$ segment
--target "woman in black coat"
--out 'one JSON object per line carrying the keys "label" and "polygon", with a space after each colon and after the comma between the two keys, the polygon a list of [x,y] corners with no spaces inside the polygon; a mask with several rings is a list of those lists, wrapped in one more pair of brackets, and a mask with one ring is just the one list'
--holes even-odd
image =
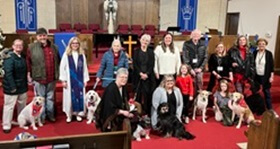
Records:
{"label": "woman in black coat", "polygon": [[226,53],[223,43],[220,43],[216,45],[216,53],[213,53],[210,57],[208,63],[209,72],[211,73],[210,78],[210,80],[207,88],[208,92],[209,90],[211,93],[216,84],[216,80],[221,78],[224,77],[229,78],[232,82],[233,78],[233,75],[230,62],[229,61],[229,57]]}
{"label": "woman in black coat", "polygon": [[262,85],[262,88],[265,98],[267,109],[272,109],[271,98],[270,90],[271,86],[272,81],[273,83],[274,77],[274,62],[272,53],[266,49],[266,45],[268,44],[267,40],[260,38],[257,42],[258,48],[259,49],[254,52],[255,64],[256,68],[256,72],[255,81]]}
{"label": "woman in black coat", "polygon": [[150,42],[151,38],[151,36],[147,34],[143,34],[145,35],[142,35],[140,41],[141,45],[142,46],[134,51],[133,62],[133,69],[134,67],[133,76],[134,82],[133,80],[134,89],[137,94],[136,99],[137,102],[141,103],[142,106],[144,111],[144,114],[150,115],[151,104],[152,96],[153,91],[155,87],[155,78],[153,69],[154,67],[154,60],[155,62],[154,56],[155,58],[153,49],[148,46]]}

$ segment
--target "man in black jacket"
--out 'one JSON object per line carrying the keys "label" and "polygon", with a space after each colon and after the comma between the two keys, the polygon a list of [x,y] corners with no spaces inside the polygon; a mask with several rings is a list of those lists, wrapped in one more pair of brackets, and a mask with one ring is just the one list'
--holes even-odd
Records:
{"label": "man in black jacket", "polygon": [[192,31],[191,36],[190,34],[191,38],[189,41],[185,41],[183,45],[183,63],[188,64],[191,68],[190,72],[194,77],[194,79],[196,90],[202,90],[203,84],[203,72],[206,62],[207,64],[207,59],[208,53],[207,48],[204,43],[204,42],[200,40],[201,36],[201,31],[197,30]]}
{"label": "man in black jacket", "polygon": [[4,133],[9,133],[11,129],[11,122],[13,117],[14,107],[17,102],[17,110],[18,114],[19,114],[26,104],[28,87],[27,86],[27,70],[26,63],[25,59],[21,54],[23,50],[23,41],[19,39],[16,39],[13,43],[12,48],[14,49],[7,54],[11,55],[6,59],[4,61],[4,70],[5,72],[3,80],[4,98],[3,118],[3,122],[2,124]]}

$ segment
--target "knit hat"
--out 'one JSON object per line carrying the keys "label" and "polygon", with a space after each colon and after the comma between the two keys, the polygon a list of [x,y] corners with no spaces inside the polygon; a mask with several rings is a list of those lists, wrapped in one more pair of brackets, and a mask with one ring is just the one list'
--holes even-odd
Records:
{"label": "knit hat", "polygon": [[43,34],[47,34],[47,30],[44,28],[38,28],[36,32],[37,35]]}

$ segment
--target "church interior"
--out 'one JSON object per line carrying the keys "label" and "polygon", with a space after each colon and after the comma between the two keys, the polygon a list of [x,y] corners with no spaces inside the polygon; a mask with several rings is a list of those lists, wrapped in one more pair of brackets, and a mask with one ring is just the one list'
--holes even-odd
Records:
{"label": "church interior", "polygon": [[[54,97],[54,108],[56,119],[54,123],[48,121],[37,130],[25,130],[16,125],[12,125],[11,133],[0,132],[0,148],[100,148],[107,149],[111,148],[136,149],[145,148],[149,149],[160,148],[167,149],[176,148],[221,149],[228,148],[232,149],[243,148],[253,149],[260,148],[275,149],[280,147],[280,121],[279,117],[280,111],[280,74],[280,1],[276,0],[183,0],[74,0],[0,0],[0,49],[11,48],[15,39],[23,40],[23,52],[25,56],[29,44],[36,40],[36,30],[42,27],[47,30],[49,40],[57,45],[61,57],[70,38],[74,36],[78,37],[85,54],[89,75],[89,81],[86,87],[86,91],[94,89],[102,98],[104,91],[101,82],[96,82],[97,73],[103,56],[111,46],[112,42],[116,37],[120,38],[123,50],[127,53],[128,58],[132,59],[134,49],[141,47],[140,40],[141,35],[146,34],[151,36],[150,46],[154,49],[161,44],[163,37],[166,33],[172,33],[174,45],[182,52],[184,42],[191,39],[192,30],[198,29],[202,33],[201,38],[207,43],[208,57],[215,52],[216,45],[222,42],[226,50],[231,49],[240,34],[246,36],[252,47],[257,47],[256,43],[259,38],[265,38],[268,42],[267,49],[273,54],[274,64],[274,80],[270,87],[272,110],[267,110],[261,115],[254,114],[255,118],[262,121],[259,125],[251,122],[248,126],[244,123],[239,130],[234,126],[226,127],[215,120],[215,114],[211,107],[207,107],[207,124],[201,121],[202,115],[198,114],[197,118],[184,125],[186,129],[196,136],[194,140],[182,140],[172,137],[163,137],[149,129],[150,138],[137,141],[132,138],[130,124],[126,119],[123,123],[123,130],[111,132],[101,132],[93,123],[87,124],[85,118],[82,122],[74,121],[66,123],[66,117],[63,111],[63,84],[57,80]],[[0,122],[2,125],[2,119],[4,102],[3,75],[0,79]],[[26,132],[36,136],[36,139],[24,140],[14,140],[17,135]],[[211,74],[206,66],[203,78],[203,89],[207,88]],[[31,102],[35,94],[34,86],[28,84],[27,103]],[[127,85],[130,98],[134,96],[132,81],[129,80]],[[16,119],[16,111],[13,118]]]}

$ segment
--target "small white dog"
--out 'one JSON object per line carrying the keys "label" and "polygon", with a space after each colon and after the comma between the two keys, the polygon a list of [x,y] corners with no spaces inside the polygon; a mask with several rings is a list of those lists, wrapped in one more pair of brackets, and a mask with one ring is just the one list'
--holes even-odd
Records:
{"label": "small white dog", "polygon": [[100,103],[101,99],[98,94],[98,93],[93,90],[89,90],[87,93],[85,99],[86,97],[86,101],[87,113],[88,111],[87,116],[87,120],[88,118],[87,124],[91,124],[89,123],[94,122],[94,114],[96,110],[99,103]]}
{"label": "small white dog", "polygon": [[237,115],[239,116],[239,121],[236,127],[238,130],[241,127],[242,121],[246,121],[247,124],[249,124],[253,121],[258,122],[256,123],[261,123],[261,121],[259,120],[255,120],[253,113],[251,111],[246,103],[244,99],[244,97],[241,93],[235,92],[231,94],[231,100],[228,105],[231,110],[232,108],[232,122],[234,119],[236,114]]}
{"label": "small white dog", "polygon": [[200,91],[199,92],[199,93],[194,101],[194,104],[193,115],[192,119],[195,120],[196,114],[196,110],[198,109],[202,111],[202,119],[203,123],[206,123],[206,114],[208,102],[208,98],[210,94],[211,96],[211,92],[204,90]]}
{"label": "small white dog", "polygon": [[34,130],[38,130],[38,129],[35,124],[36,120],[41,128],[44,125],[41,122],[41,118],[40,118],[44,108],[45,98],[38,96],[36,97],[34,97],[32,101],[22,110],[18,116],[18,123],[21,129],[22,128],[23,128],[27,130],[30,127],[26,126],[30,122],[33,129]]}

